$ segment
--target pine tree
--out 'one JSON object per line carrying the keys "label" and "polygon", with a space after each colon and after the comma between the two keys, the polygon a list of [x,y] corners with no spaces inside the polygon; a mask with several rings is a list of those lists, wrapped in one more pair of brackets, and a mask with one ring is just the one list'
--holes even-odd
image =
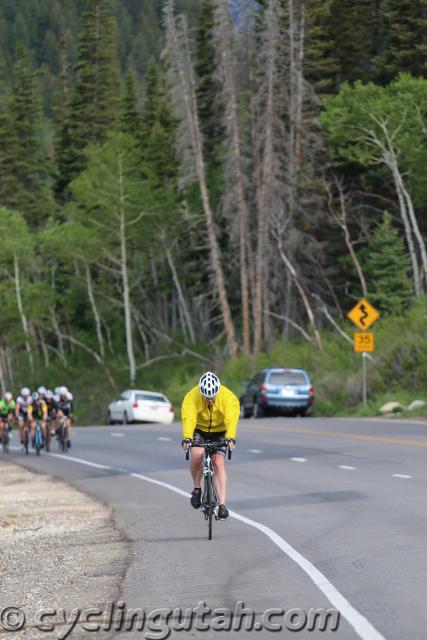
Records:
{"label": "pine tree", "polygon": [[131,70],[129,69],[126,76],[124,90],[122,98],[121,111],[121,125],[123,132],[124,132],[130,135],[136,140],[141,139],[141,117],[137,107],[137,100],[136,96],[134,78]]}
{"label": "pine tree", "polygon": [[370,243],[365,265],[365,273],[369,283],[369,300],[383,312],[392,315],[402,314],[409,306],[413,295],[410,276],[410,261],[402,237],[393,226],[390,214],[385,211],[382,223],[376,229]]}
{"label": "pine tree", "polygon": [[61,140],[57,155],[61,172],[60,179],[61,190],[64,195],[68,183],[85,168],[86,162],[84,150],[89,143],[100,143],[105,140],[108,132],[118,128],[120,115],[120,85],[115,21],[109,12],[110,0],[86,0],[86,10],[82,17],[82,26],[78,51],[78,60],[75,71],[76,81],[68,114],[61,126]]}
{"label": "pine tree", "polygon": [[144,78],[144,97],[142,117],[142,133],[143,139],[150,135],[150,132],[156,120],[157,103],[158,99],[159,83],[159,71],[154,58],[150,58],[148,65],[147,72]]}
{"label": "pine tree", "polygon": [[2,197],[2,204],[19,209],[26,217],[28,223],[33,226],[37,226],[51,214],[53,206],[51,186],[51,168],[42,139],[41,126],[40,99],[37,93],[34,76],[30,69],[27,53],[22,45],[18,45],[16,53],[15,70],[15,82],[9,102],[4,105],[0,117],[0,132],[1,142],[0,163],[2,167],[0,174],[0,193]]}
{"label": "pine tree", "polygon": [[313,86],[317,94],[326,94],[334,92],[336,85],[339,66],[335,42],[336,33],[333,27],[332,14],[333,0],[306,0],[306,29],[304,71],[304,75]]}
{"label": "pine tree", "polygon": [[215,74],[216,66],[216,57],[215,50],[212,40],[212,30],[214,26],[214,3],[210,0],[202,0],[196,36],[195,69],[197,77],[197,101],[199,115],[204,142],[204,149],[208,163],[218,165],[218,153],[222,138],[221,131],[222,111],[217,100],[220,90]]}
{"label": "pine tree", "polygon": [[427,77],[427,0],[384,0],[381,13],[381,21],[382,53],[377,60],[378,78],[384,82],[390,81],[400,72],[408,72],[416,76]]}
{"label": "pine tree", "polygon": [[335,34],[334,47],[339,67],[338,74],[338,82],[362,80],[370,80],[372,73],[372,59],[375,52],[374,47],[377,14],[376,10],[377,0],[332,0],[331,7],[331,30]]}

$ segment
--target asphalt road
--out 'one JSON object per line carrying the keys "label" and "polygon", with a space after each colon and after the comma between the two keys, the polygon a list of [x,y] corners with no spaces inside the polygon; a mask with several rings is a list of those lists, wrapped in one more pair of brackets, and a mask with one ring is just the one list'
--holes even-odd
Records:
{"label": "asphalt road", "polygon": [[[67,456],[43,454],[40,458],[13,450],[10,458],[32,469],[42,468],[111,504],[118,524],[132,542],[132,560],[122,586],[122,598],[128,608],[142,607],[147,614],[158,608],[188,608],[204,600],[208,609],[224,608],[223,613],[214,611],[199,620],[216,621],[217,630],[232,616],[238,601],[257,613],[256,621],[283,626],[280,634],[267,629],[245,630],[249,617],[243,619],[241,631],[192,630],[171,632],[172,638],[275,638],[327,638],[375,640],[425,640],[427,623],[427,521],[426,498],[427,476],[427,423],[405,421],[279,418],[241,421],[238,430],[238,445],[229,464],[229,506],[235,515],[226,522],[214,522],[214,541],[207,541],[207,526],[200,513],[191,508],[185,495],[192,488],[180,442],[180,424],[76,428],[73,448]],[[293,631],[317,608],[340,610],[338,630]],[[127,632],[123,637],[166,638],[165,625],[152,616],[152,632]],[[261,618],[264,611],[277,608],[276,616]]]}

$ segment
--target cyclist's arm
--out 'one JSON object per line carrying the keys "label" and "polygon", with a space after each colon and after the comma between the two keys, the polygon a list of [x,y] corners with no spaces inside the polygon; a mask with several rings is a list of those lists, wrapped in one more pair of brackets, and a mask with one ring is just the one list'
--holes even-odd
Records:
{"label": "cyclist's arm", "polygon": [[226,429],[225,437],[228,438],[236,439],[237,424],[239,420],[240,414],[240,403],[237,397],[230,391],[228,391],[226,399],[226,406],[224,422]]}
{"label": "cyclist's arm", "polygon": [[197,422],[197,408],[193,399],[190,391],[184,398],[181,409],[182,431],[182,439],[192,438]]}

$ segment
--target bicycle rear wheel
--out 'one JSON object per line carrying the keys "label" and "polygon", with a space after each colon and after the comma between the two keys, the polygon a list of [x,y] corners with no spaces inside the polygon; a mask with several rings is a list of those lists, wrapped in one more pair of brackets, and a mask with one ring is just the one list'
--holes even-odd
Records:
{"label": "bicycle rear wheel", "polygon": [[25,427],[24,432],[24,446],[26,455],[29,455],[29,432],[28,427]]}

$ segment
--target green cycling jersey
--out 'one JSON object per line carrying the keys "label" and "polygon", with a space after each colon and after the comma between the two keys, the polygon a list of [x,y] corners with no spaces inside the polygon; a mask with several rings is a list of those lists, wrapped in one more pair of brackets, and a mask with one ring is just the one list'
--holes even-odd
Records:
{"label": "green cycling jersey", "polygon": [[11,400],[11,401],[7,403],[4,398],[0,400],[0,415],[5,416],[7,416],[10,412],[14,412],[16,408],[15,400]]}

